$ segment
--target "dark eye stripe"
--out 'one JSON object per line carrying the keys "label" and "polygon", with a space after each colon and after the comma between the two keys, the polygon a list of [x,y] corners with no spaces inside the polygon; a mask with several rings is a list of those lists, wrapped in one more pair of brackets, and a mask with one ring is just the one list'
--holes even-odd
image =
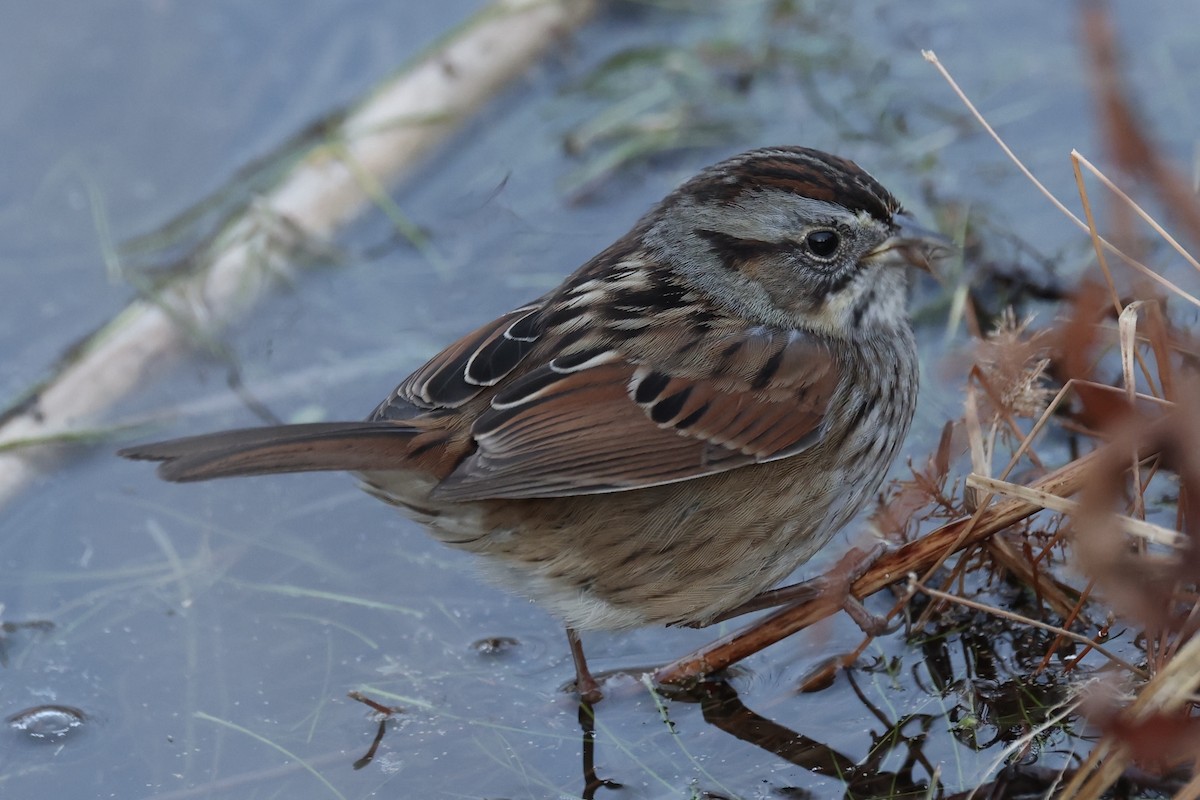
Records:
{"label": "dark eye stripe", "polygon": [[727,268],[736,268],[742,263],[796,249],[795,243],[789,241],[777,242],[740,238],[721,232],[705,229],[696,229],[695,234],[709,243],[715,253]]}

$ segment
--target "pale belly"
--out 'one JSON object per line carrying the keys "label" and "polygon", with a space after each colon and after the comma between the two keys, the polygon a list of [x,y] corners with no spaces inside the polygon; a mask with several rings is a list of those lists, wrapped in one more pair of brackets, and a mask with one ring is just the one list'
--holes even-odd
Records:
{"label": "pale belly", "polygon": [[[371,493],[403,507],[443,542],[482,555],[485,573],[496,582],[535,601],[576,629],[623,628],[655,623],[703,623],[775,585],[812,556],[859,507],[867,493],[846,491],[846,485],[862,485],[835,470],[812,470],[811,454],[678,483],[623,492],[563,498],[491,501],[457,504],[429,504],[428,489],[404,482],[405,498],[398,497],[396,474],[364,475]],[[805,480],[799,476],[816,472],[823,480]]]}
{"label": "pale belly", "polygon": [[432,499],[433,479],[399,471],[362,475],[369,491],[403,509],[443,542],[481,555],[488,576],[541,604],[576,629],[619,628],[655,623],[704,623],[773,586],[814,555],[874,495],[908,430],[916,388],[915,362],[896,357],[885,347],[880,362],[896,364],[896,371],[852,389],[835,403],[854,424],[831,430],[813,448],[786,459],[665,485],[620,492],[545,499],[499,500],[453,503]]}

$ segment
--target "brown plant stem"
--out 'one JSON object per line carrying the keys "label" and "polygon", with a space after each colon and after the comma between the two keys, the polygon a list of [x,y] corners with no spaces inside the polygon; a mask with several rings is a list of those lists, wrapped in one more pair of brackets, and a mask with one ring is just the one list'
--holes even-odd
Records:
{"label": "brown plant stem", "polygon": [[[909,573],[924,573],[936,567],[950,555],[983,541],[994,534],[1042,510],[1041,506],[1017,499],[1006,499],[983,507],[974,516],[947,523],[929,534],[879,558],[850,587],[851,595],[861,599],[906,578]],[[831,615],[842,607],[837,598],[819,598],[781,609],[747,627],[723,637],[660,668],[653,677],[661,683],[671,684],[697,680],[707,674],[721,670]],[[1093,467],[1106,455],[1111,445],[1086,455],[1050,473],[1034,483],[1034,488],[1060,496],[1068,496],[1080,490]]]}

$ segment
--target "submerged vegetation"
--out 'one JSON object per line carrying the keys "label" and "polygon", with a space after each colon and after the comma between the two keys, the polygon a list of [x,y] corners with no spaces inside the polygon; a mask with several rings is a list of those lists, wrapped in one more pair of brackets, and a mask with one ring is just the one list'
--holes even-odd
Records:
{"label": "submerged vegetation", "polygon": [[[755,138],[773,114],[813,114],[841,144],[869,141],[895,154],[894,169],[925,177],[919,200],[958,241],[960,253],[940,269],[940,284],[918,287],[914,315],[921,331],[940,438],[911,444],[908,467],[880,496],[870,525],[892,547],[862,572],[848,559],[829,571],[855,594],[885,608],[894,630],[827,657],[798,683],[764,700],[741,660],[839,611],[833,596],[783,609],[651,673],[595,709],[555,709],[512,692],[500,698],[509,706],[535,706],[548,715],[537,735],[583,753],[581,781],[573,760],[573,794],[600,798],[634,782],[611,765],[614,760],[666,796],[733,797],[752,784],[765,797],[808,798],[808,790],[775,780],[776,762],[838,781],[839,792],[853,798],[1200,797],[1196,759],[1200,749],[1200,605],[1200,541],[1200,380],[1195,325],[1200,299],[1186,290],[1200,269],[1200,203],[1188,177],[1159,150],[1124,88],[1112,24],[1099,4],[1085,6],[1080,19],[1111,178],[1072,152],[1082,214],[1071,215],[1068,200],[1050,199],[1082,233],[1076,253],[1041,255],[980,208],[938,186],[934,146],[912,147],[910,118],[924,112],[957,131],[989,126],[968,102],[940,109],[914,88],[899,97],[876,90],[891,68],[884,51],[869,50],[848,26],[823,27],[824,18],[846,3],[752,2],[758,13],[730,12],[733,22],[683,43],[644,42],[611,54],[559,95],[575,116],[560,138],[572,165],[560,188],[579,207],[680,151]],[[154,315],[240,220],[269,272],[303,258],[330,261],[333,243],[306,235],[286,215],[263,211],[260,197],[311,148],[324,159],[347,157],[333,133],[342,115],[312,127],[258,171],[235,177],[228,191],[119,253],[127,261],[171,264],[137,281]],[[355,766],[364,775],[423,735],[431,742],[457,731],[504,770],[561,795],[556,781],[527,766],[533,739],[514,723],[456,718],[449,704],[375,685],[362,688],[382,717],[363,729],[374,744]],[[167,585],[204,571],[196,585],[387,612],[409,624],[422,613],[368,595],[227,575],[221,557],[175,555],[165,533],[155,532],[163,564],[118,573],[106,598],[136,587],[158,601]],[[737,739],[768,759],[730,770],[742,781],[728,791],[709,762],[688,752],[678,719],[691,713],[721,736],[716,754]],[[233,721],[197,708],[178,709],[196,724],[261,742],[333,788],[303,755],[304,735]],[[371,175],[359,171],[350,179],[416,250],[428,244]],[[0,671],[14,651],[49,634],[52,622],[4,622],[0,628]],[[870,739],[855,753],[830,719],[808,719],[806,703],[823,690],[838,692],[838,722]],[[478,639],[469,656],[491,669],[523,657],[519,637]],[[419,671],[387,653],[371,668],[382,682]],[[637,692],[635,734],[607,722]],[[47,445],[34,437],[0,445],[0,453]],[[669,743],[642,746],[648,719]],[[307,373],[279,386],[290,396],[315,379]],[[541,664],[525,672],[542,687],[555,676]],[[5,416],[19,418],[36,402],[41,386]],[[96,441],[86,432],[54,435],[54,443]],[[220,346],[193,330],[185,338],[219,352]],[[643,14],[640,3],[612,13]],[[801,99],[784,105],[781,91]]]}
{"label": "submerged vegetation", "polygon": [[[872,518],[876,530],[896,547],[851,584],[854,594],[865,597],[889,584],[897,598],[889,616],[904,622],[914,680],[945,700],[946,731],[964,747],[996,751],[993,773],[974,789],[945,774],[921,753],[932,733],[927,722],[916,735],[902,715],[865,761],[841,763],[848,796],[1100,797],[1146,794],[1200,797],[1200,784],[1193,777],[1200,746],[1200,653],[1195,508],[1200,487],[1200,384],[1193,322],[1200,300],[1179,286],[1181,270],[1200,270],[1200,263],[1166,229],[1182,230],[1185,245],[1200,246],[1200,200],[1186,178],[1159,152],[1123,88],[1112,24],[1099,5],[1080,12],[1105,142],[1120,177],[1112,180],[1078,152],[1070,154],[1084,213],[1077,217],[1058,198],[1049,198],[1093,242],[1094,263],[1063,279],[1044,258],[1039,271],[993,257],[994,241],[976,218],[957,218],[954,202],[932,201],[943,212],[942,229],[963,231],[961,261],[944,276],[944,295],[931,299],[922,318],[950,317],[948,330],[964,326],[976,344],[942,371],[962,374],[963,415],[947,420],[935,451],[909,463],[910,476],[889,486]],[[736,123],[736,113],[717,120],[705,104],[687,100],[698,93],[688,59],[712,58],[723,67],[740,63],[748,76],[780,66],[786,55],[768,46],[750,66],[734,47],[631,53],[609,62],[610,74],[587,88],[607,87],[640,60],[662,63],[659,82],[641,88],[642,110],[632,101],[580,127],[569,140],[572,152],[611,139],[577,181],[585,189],[629,159],[650,157]],[[826,598],[773,614],[751,628],[660,669],[656,678],[667,683],[696,681],[715,667],[726,667],[839,609]],[[872,638],[830,664],[868,673],[901,667],[872,660]],[[908,749],[905,771],[883,774],[869,768],[902,741]],[[722,74],[719,91],[746,91],[736,72]],[[1162,225],[1130,196],[1143,196],[1168,217]],[[1050,196],[997,135],[996,141],[1040,190]],[[977,122],[996,135],[955,85]],[[823,773],[839,759],[808,765]],[[913,778],[913,766],[924,764],[925,779]],[[612,114],[638,112],[618,124]]]}

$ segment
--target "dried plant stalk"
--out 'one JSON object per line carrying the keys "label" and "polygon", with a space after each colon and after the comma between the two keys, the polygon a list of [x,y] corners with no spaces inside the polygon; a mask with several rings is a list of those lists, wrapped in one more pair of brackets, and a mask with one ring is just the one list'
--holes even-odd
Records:
{"label": "dried plant stalk", "polygon": [[[1120,715],[1125,730],[1150,721],[1179,713],[1194,701],[1196,692],[1200,689],[1200,636],[1186,643],[1156,676],[1143,686],[1134,700]],[[1110,730],[1097,744],[1060,794],[1060,798],[1100,798],[1120,777],[1131,762],[1131,748],[1125,736]]]}
{"label": "dried plant stalk", "polygon": [[[369,206],[384,184],[391,183],[559,38],[586,18],[594,0],[497,0],[425,56],[393,77],[350,113],[325,142],[312,148],[276,185],[222,231],[194,274],[180,279],[152,298],[137,300],[86,341],[28,401],[0,417],[0,504],[14,496],[44,462],[48,443],[67,438],[134,387],[157,358],[184,348],[196,332],[210,332],[249,307],[265,290],[301,243],[325,240]],[[263,228],[263,218],[277,222]]]}
{"label": "dried plant stalk", "polygon": [[[853,597],[863,598],[905,578],[911,572],[923,573],[940,563],[949,555],[981,542],[995,533],[1041,510],[1041,506],[1021,499],[1009,498],[983,508],[972,517],[950,522],[925,536],[881,557],[850,586]],[[745,628],[722,638],[659,669],[654,678],[663,683],[682,683],[721,670],[838,611],[841,605],[835,598],[821,597],[810,602],[784,608]],[[1079,491],[1093,474],[1093,467],[1103,457],[1107,456],[1108,446],[1073,461],[1035,482],[1031,487],[1051,495],[1068,496]]]}
{"label": "dried plant stalk", "polygon": [[[1019,498],[1039,507],[1065,514],[1078,514],[1080,503],[1035,488],[984,477],[973,473],[967,476],[966,483],[968,487],[986,490],[998,494]],[[1186,546],[1187,538],[1176,531],[1138,519],[1118,514],[1115,520],[1124,532],[1157,544],[1179,548]]]}

